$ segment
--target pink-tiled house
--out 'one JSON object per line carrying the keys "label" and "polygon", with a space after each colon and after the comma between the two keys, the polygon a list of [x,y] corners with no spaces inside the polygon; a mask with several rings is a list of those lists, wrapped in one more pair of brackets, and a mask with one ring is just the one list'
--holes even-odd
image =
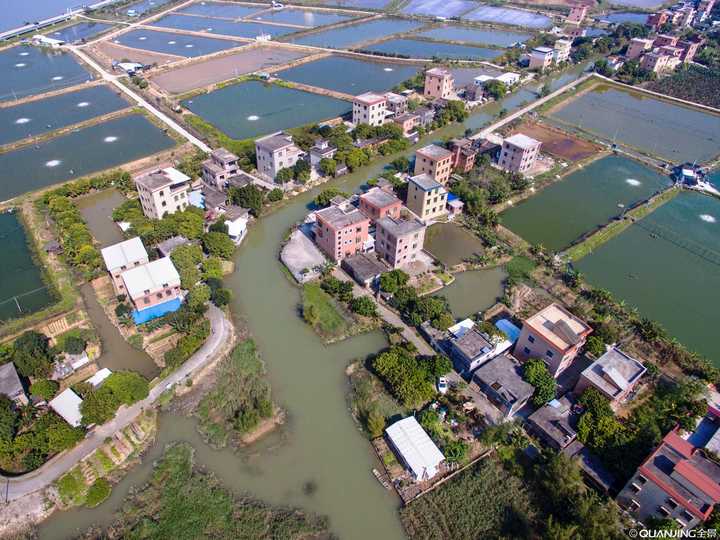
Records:
{"label": "pink-tiled house", "polygon": [[327,208],[316,212],[317,223],[315,229],[316,244],[330,259],[337,262],[363,251],[364,246],[368,239],[370,220],[364,213],[346,202],[338,205],[334,204]]}

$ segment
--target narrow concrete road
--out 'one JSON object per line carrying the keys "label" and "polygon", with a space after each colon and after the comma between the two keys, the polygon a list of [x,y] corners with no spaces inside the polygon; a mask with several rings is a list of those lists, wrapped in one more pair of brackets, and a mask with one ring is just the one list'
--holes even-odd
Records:
{"label": "narrow concrete road", "polygon": [[167,126],[204,152],[210,153],[212,149],[209,146],[189,132],[179,124],[145,100],[144,98],[120,82],[116,76],[107,72],[96,62],[83,51],[75,46],[66,46],[66,48],[75,54],[100,74],[102,79],[113,85],[154,116]]}
{"label": "narrow concrete road", "polygon": [[129,407],[121,407],[113,420],[96,428],[80,443],[72,449],[57,456],[36,470],[16,478],[0,477],[0,491],[3,500],[7,502],[44,488],[71,469],[83,459],[104,444],[105,439],[132,423],[143,410],[151,408],[161,394],[176,384],[183,382],[195,372],[213,361],[226,344],[231,335],[232,325],[223,311],[211,304],[207,313],[211,325],[211,334],[201,348],[179,368],[152,388],[147,398]]}
{"label": "narrow concrete road", "polygon": [[362,288],[345,272],[339,268],[334,268],[333,273],[334,277],[343,281],[349,281],[353,283],[353,294],[356,296],[366,296],[372,299],[376,304],[379,316],[390,325],[401,328],[403,337],[409,342],[413,343],[416,347],[419,354],[425,356],[434,356],[436,353],[428,343],[418,335],[415,329],[406,324],[399,315],[377,300],[370,289]]}

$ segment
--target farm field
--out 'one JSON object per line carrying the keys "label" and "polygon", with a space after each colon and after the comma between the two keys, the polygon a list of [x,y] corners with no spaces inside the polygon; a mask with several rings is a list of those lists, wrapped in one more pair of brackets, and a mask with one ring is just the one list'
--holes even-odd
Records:
{"label": "farm field", "polygon": [[536,123],[525,122],[514,131],[522,133],[542,142],[542,152],[550,154],[554,156],[571,162],[578,161],[591,157],[601,151],[602,147],[593,143],[571,135],[549,126]]}

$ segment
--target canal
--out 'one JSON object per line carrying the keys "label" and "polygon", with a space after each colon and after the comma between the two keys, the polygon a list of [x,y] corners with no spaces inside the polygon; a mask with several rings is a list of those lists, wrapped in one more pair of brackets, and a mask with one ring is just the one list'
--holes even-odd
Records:
{"label": "canal", "polygon": [[[288,411],[288,422],[282,429],[240,452],[211,450],[197,435],[194,420],[169,414],[161,415],[158,438],[141,465],[134,468],[114,490],[110,499],[96,509],[80,509],[57,513],[40,528],[40,538],[54,540],[74,537],[92,524],[107,525],[130,488],[142,485],[150,473],[153,460],[160,456],[165,445],[174,441],[189,441],[196,450],[196,462],[215,473],[228,486],[239,492],[248,492],[268,502],[294,505],[329,517],[331,531],[343,540],[391,540],[404,538],[397,514],[398,499],[375,480],[370,470],[377,465],[367,441],[358,430],[348,411],[346,366],[352,361],[377,351],[387,344],[380,332],[362,335],[327,347],[298,315],[299,289],[288,280],[278,261],[278,249],[289,228],[305,216],[316,194],[323,186],[299,196],[286,206],[256,222],[236,255],[235,272],[225,280],[234,293],[232,310],[248,327],[266,363],[275,400]],[[375,160],[372,165],[335,182],[340,189],[354,192],[368,179],[380,173],[395,156]],[[458,295],[473,298],[471,310],[483,309],[492,303],[495,288],[480,289],[475,281],[476,273],[468,273],[466,278],[470,289],[462,292],[462,280],[455,285]],[[464,132],[465,126],[451,125],[433,134],[433,140],[456,136]],[[310,496],[303,488],[310,481],[318,487]],[[104,319],[104,315],[93,313],[93,318]]]}

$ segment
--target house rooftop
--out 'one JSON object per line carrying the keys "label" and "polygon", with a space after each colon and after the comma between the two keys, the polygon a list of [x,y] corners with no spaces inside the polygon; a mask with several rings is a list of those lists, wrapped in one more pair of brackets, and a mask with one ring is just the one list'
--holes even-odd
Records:
{"label": "house rooftop", "polygon": [[577,458],[579,466],[585,475],[597,486],[607,494],[615,484],[615,479],[613,475],[609,473],[597,456],[593,455],[580,441],[576,440],[562,450],[562,453],[571,458]]}
{"label": "house rooftop", "polygon": [[49,406],[69,424],[74,427],[81,426],[82,416],[80,409],[83,400],[68,387],[49,402]]}
{"label": "house rooftop", "polygon": [[92,376],[85,381],[90,384],[95,388],[101,385],[113,372],[107,368],[103,368],[98,371]]}
{"label": "house rooftop", "polygon": [[410,416],[394,423],[386,429],[386,433],[393,445],[401,455],[404,462],[413,473],[416,478],[421,479],[432,477],[436,474],[438,465],[445,460],[444,456],[413,416]]}
{"label": "house rooftop", "polygon": [[540,335],[547,341],[562,351],[569,349],[581,342],[592,330],[590,326],[569,312],[568,310],[556,303],[552,303],[524,321],[524,325],[526,325]]}
{"label": "house rooftop", "polygon": [[239,159],[237,155],[236,155],[224,148],[218,148],[212,151],[211,155],[218,160],[223,162],[234,161]]}
{"label": "house rooftop", "polygon": [[135,262],[148,259],[148,254],[139,236],[131,239],[103,248],[101,252],[106,268],[110,271],[124,266],[128,267],[132,266]]}
{"label": "house rooftop", "polygon": [[360,196],[360,199],[378,208],[382,208],[400,203],[402,201],[393,194],[381,189],[377,187],[373,187],[365,193]]}
{"label": "house rooftop", "polygon": [[341,229],[362,222],[369,221],[367,217],[358,209],[350,205],[333,205],[316,212],[316,217],[320,220],[324,221],[336,229]]}
{"label": "house rooftop", "polygon": [[166,187],[185,183],[189,181],[190,177],[172,167],[165,168],[144,173],[134,179],[135,183],[143,186],[150,191],[156,191]]}
{"label": "house rooftop", "polygon": [[409,178],[409,182],[411,182],[424,191],[430,191],[434,189],[440,188],[444,187],[428,174],[424,173],[419,175],[413,176]]}
{"label": "house rooftop", "polygon": [[12,398],[24,392],[24,390],[14,365],[11,361],[0,366],[0,395],[5,395]]}
{"label": "house rooftop", "polygon": [[420,115],[416,113],[409,112],[396,116],[393,120],[398,123],[404,122],[411,119],[415,119],[415,118],[419,119]]}
{"label": "house rooftop", "polygon": [[425,229],[425,225],[416,219],[407,219],[402,217],[398,219],[393,218],[389,216],[386,216],[376,221],[377,227],[380,227],[396,238],[414,233],[419,231]]}
{"label": "house rooftop", "polygon": [[188,239],[182,236],[175,236],[161,242],[156,246],[159,252],[164,256],[169,256],[177,248],[183,245],[190,243]]}
{"label": "house rooftop", "polygon": [[540,431],[548,438],[554,441],[558,448],[563,449],[576,439],[577,433],[576,431],[577,421],[580,415],[573,411],[574,402],[566,395],[558,399],[554,399],[537,410],[529,416],[528,421],[534,428]]}
{"label": "house rooftop", "polygon": [[553,52],[553,49],[549,47],[543,46],[539,46],[541,47],[536,47],[532,49],[532,53],[537,52],[545,55]]}
{"label": "house rooftop", "polygon": [[645,366],[637,360],[615,347],[608,349],[605,353],[582,372],[582,376],[588,379],[591,384],[612,398],[620,394],[630,386],[636,383],[646,370]]}
{"label": "house rooftop", "polygon": [[505,142],[519,148],[525,149],[525,150],[534,148],[542,143],[528,136],[521,133],[518,133],[504,139],[504,143]]}
{"label": "house rooftop", "polygon": [[121,276],[125,284],[127,291],[131,298],[136,298],[145,295],[148,290],[152,292],[171,286],[179,285],[180,281],[179,275],[177,271],[169,257],[164,257],[159,259],[123,272]]}
{"label": "house rooftop", "polygon": [[430,69],[426,71],[426,75],[436,76],[443,77],[448,76],[452,76],[452,73],[448,70],[444,68],[439,67],[435,67]]}
{"label": "house rooftop", "polygon": [[389,269],[371,254],[359,253],[358,254],[345,258],[342,262],[343,267],[348,267],[353,275],[358,281],[365,282],[375,278]]}
{"label": "house rooftop", "polygon": [[520,365],[518,361],[512,357],[505,354],[501,354],[479,367],[474,373],[474,379],[492,388],[510,403],[516,403],[525,401],[533,395],[535,388],[523,379]]}
{"label": "house rooftop", "polygon": [[453,338],[451,340],[454,346],[468,358],[472,359],[482,354],[484,354],[494,349],[495,345],[483,334],[475,328],[473,328],[465,332],[459,337]]}
{"label": "house rooftop", "polygon": [[294,145],[292,136],[283,132],[278,132],[256,140],[256,146],[268,151],[273,152]]}
{"label": "house rooftop", "polygon": [[386,92],[385,94],[384,92],[384,96],[389,102],[398,103],[403,103],[407,101],[407,97],[401,95],[393,92]]}
{"label": "house rooftop", "polygon": [[424,156],[434,161],[440,160],[442,159],[451,157],[452,153],[447,149],[437,145],[432,144],[425,147],[418,149],[415,153]]}
{"label": "house rooftop", "polygon": [[372,92],[365,92],[365,93],[358,95],[354,97],[354,101],[368,106],[384,102],[387,100],[386,96],[384,95]]}

